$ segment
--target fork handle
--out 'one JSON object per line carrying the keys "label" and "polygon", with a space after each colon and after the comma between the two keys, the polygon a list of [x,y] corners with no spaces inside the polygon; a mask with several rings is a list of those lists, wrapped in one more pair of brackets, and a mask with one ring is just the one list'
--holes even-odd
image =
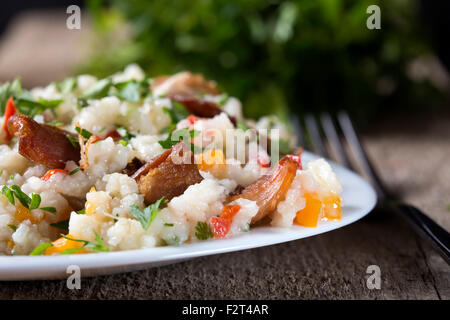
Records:
{"label": "fork handle", "polygon": [[440,253],[446,262],[450,265],[450,233],[448,232],[431,219],[419,209],[411,205],[402,203],[397,203],[395,206],[407,219],[415,227],[420,231],[425,237]]}

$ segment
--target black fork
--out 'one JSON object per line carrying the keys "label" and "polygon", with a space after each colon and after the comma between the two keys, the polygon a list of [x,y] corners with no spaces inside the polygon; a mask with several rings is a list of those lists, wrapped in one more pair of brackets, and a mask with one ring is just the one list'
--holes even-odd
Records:
{"label": "black fork", "polygon": [[[300,144],[324,157],[330,157],[325,145],[328,145],[334,155],[334,160],[342,165],[359,172],[365,175],[376,191],[378,196],[378,205],[385,207],[389,207],[406,219],[414,228],[421,235],[436,249],[437,249],[447,263],[450,264],[450,234],[419,209],[411,205],[404,203],[388,190],[377,173],[367,155],[360,138],[349,116],[345,111],[340,111],[335,118],[327,113],[323,113],[319,118],[311,114],[306,115],[304,119],[304,129],[297,118],[293,118],[293,126],[299,139]],[[352,164],[351,157],[341,140],[340,135],[341,131],[343,140],[350,150],[357,167]]]}

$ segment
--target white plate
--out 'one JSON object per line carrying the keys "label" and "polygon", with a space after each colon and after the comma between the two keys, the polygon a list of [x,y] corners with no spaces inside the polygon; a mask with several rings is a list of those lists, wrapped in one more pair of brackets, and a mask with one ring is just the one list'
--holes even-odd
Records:
{"label": "white plate", "polygon": [[[261,247],[304,238],[339,228],[359,220],[371,211],[376,202],[376,194],[371,186],[356,174],[338,165],[331,163],[343,186],[344,205],[342,209],[342,219],[338,221],[331,221],[319,223],[318,227],[314,228],[295,226],[288,228],[256,227],[249,232],[241,235],[225,239],[204,241],[178,246],[171,246],[146,249],[104,253],[55,256],[0,256],[0,280],[21,280],[65,278],[67,267],[71,265],[76,265],[80,267],[82,277],[130,271],[170,264],[197,257]],[[308,161],[319,157],[305,151],[302,157],[302,161]]]}

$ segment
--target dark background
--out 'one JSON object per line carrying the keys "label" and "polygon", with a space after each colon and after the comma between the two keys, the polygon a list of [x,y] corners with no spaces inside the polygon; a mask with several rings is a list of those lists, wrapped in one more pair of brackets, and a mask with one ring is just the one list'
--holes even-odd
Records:
{"label": "dark background", "polygon": [[[91,73],[101,77],[121,69],[129,63],[136,62],[152,76],[186,69],[202,73],[218,82],[224,91],[240,98],[244,103],[244,111],[249,118],[274,113],[287,120],[291,111],[296,113],[348,110],[361,125],[382,121],[387,114],[438,112],[448,109],[450,57],[448,36],[450,32],[450,2],[445,0],[433,1],[365,1],[343,0],[310,2],[302,0],[280,1],[242,1],[238,0],[202,2],[198,1],[180,0],[168,6],[164,0],[146,1],[95,0],[77,1],[56,0],[30,1],[3,2],[0,14],[0,36],[18,13],[32,9],[65,8],[73,3],[82,6],[83,15],[88,12],[97,39],[88,43],[92,53],[81,62],[77,62],[71,73]],[[292,26],[292,35],[285,42],[276,42],[270,36],[284,9],[290,5],[297,10],[297,17]],[[407,70],[412,62],[425,57],[418,65],[432,75],[436,66],[430,64],[430,57],[436,57],[447,75],[447,84],[436,86],[430,75],[420,79],[412,79]],[[381,30],[365,31],[366,6],[373,3],[381,7]],[[126,40],[117,40],[116,35],[125,23],[133,30]],[[252,21],[257,31],[265,30],[270,34],[261,40],[256,38],[248,21]],[[232,66],[222,63],[230,54],[236,62]]]}

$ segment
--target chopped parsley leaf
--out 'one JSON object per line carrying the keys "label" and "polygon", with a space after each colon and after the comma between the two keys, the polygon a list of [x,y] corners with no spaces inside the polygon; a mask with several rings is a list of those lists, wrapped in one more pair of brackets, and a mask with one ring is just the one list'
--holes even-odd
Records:
{"label": "chopped parsley leaf", "polygon": [[192,151],[195,153],[199,152],[199,148],[189,141],[190,140],[200,134],[200,131],[194,130],[190,130],[190,131],[186,128],[182,128],[184,129],[177,130],[170,133],[166,139],[167,140],[161,140],[157,142],[165,149],[169,149],[176,144],[181,141],[184,140],[188,146],[190,146]]}
{"label": "chopped parsley leaf", "polygon": [[104,97],[107,96],[108,92],[112,85],[112,80],[109,78],[104,78],[106,79],[102,79],[95,83],[92,87],[85,91],[81,97],[81,99],[85,100],[90,99],[99,99]]}
{"label": "chopped parsley leaf", "polygon": [[32,210],[37,209],[39,206],[41,202],[41,196],[39,194],[35,194],[33,193],[32,195],[31,202],[29,206],[29,209]]}
{"label": "chopped parsley leaf", "polygon": [[229,95],[225,93],[223,94],[222,94],[218,102],[219,106],[224,106],[226,104],[229,99]]}
{"label": "chopped parsley leaf", "polygon": [[79,135],[80,135],[86,139],[89,139],[93,134],[87,130],[79,127],[77,126],[76,125],[75,129]]}
{"label": "chopped parsley leaf", "polygon": [[60,222],[50,224],[50,226],[60,229],[67,230],[69,229],[69,219],[61,221],[58,221]]}
{"label": "chopped parsley leaf", "polygon": [[161,205],[167,202],[167,200],[162,197],[162,198],[158,200],[154,203],[142,210],[136,205],[134,204],[130,206],[130,214],[138,220],[141,224],[144,229],[144,230],[148,230],[149,227],[155,218],[157,214],[159,211]]}
{"label": "chopped parsley leaf", "polygon": [[163,107],[163,111],[168,114],[171,120],[171,125],[175,125],[180,121],[188,117],[189,113],[184,106],[180,103],[173,101],[171,103],[171,108],[165,107]]}
{"label": "chopped parsley leaf", "polygon": [[199,221],[196,226],[195,229],[196,229],[195,236],[200,240],[206,240],[213,237],[213,234],[208,224],[208,223]]}
{"label": "chopped parsley leaf", "polygon": [[73,77],[69,77],[60,82],[55,84],[56,87],[58,91],[64,95],[68,94],[69,93],[74,90],[77,86],[77,78]]}
{"label": "chopped parsley leaf", "polygon": [[[38,194],[32,193],[31,198],[25,193],[21,190],[19,186],[15,185],[10,186],[3,186],[2,190],[2,194],[6,196],[9,202],[13,205],[15,205],[15,199],[19,200],[20,203],[26,208],[30,210],[38,209],[41,202],[41,196]],[[54,207],[43,207],[39,209],[46,211],[54,213],[57,211]]]}
{"label": "chopped parsley leaf", "polygon": [[249,128],[242,120],[238,120],[236,126],[237,128],[242,130],[245,131],[249,129]]}
{"label": "chopped parsley leaf", "polygon": [[48,242],[45,242],[36,247],[30,254],[30,256],[34,256],[41,255],[44,253],[47,248],[53,247],[53,244]]}
{"label": "chopped parsley leaf", "polygon": [[61,127],[64,126],[64,123],[56,120],[54,120],[46,124],[48,125],[57,127]]}
{"label": "chopped parsley leaf", "polygon": [[133,134],[129,132],[128,132],[126,128],[122,126],[117,126],[117,128],[116,130],[122,138],[120,138],[122,139],[118,142],[125,146],[129,143],[132,138],[136,137],[137,136]]}
{"label": "chopped parsley leaf", "polygon": [[40,210],[46,211],[52,213],[56,213],[56,208],[52,207],[41,207]]}
{"label": "chopped parsley leaf", "polygon": [[22,88],[20,79],[16,78],[13,82],[7,82],[3,83],[0,87],[0,116],[3,116],[5,112],[7,101],[10,97],[19,98],[22,94]]}
{"label": "chopped parsley leaf", "polygon": [[74,146],[75,148],[79,148],[79,143],[77,139],[71,135],[70,134],[66,134],[67,139],[69,140],[73,147]]}
{"label": "chopped parsley leaf", "polygon": [[104,243],[98,234],[94,230],[95,236],[95,242],[67,237],[67,236],[62,234],[60,235],[68,240],[85,243],[84,244],[81,248],[68,249],[62,252],[61,255],[70,254],[72,254],[80,251],[84,249],[88,249],[92,251],[99,252],[107,252],[111,250],[107,247],[106,247]]}
{"label": "chopped parsley leaf", "polygon": [[73,170],[69,172],[70,177],[71,176],[75,174],[80,171],[80,168],[78,167]]}

